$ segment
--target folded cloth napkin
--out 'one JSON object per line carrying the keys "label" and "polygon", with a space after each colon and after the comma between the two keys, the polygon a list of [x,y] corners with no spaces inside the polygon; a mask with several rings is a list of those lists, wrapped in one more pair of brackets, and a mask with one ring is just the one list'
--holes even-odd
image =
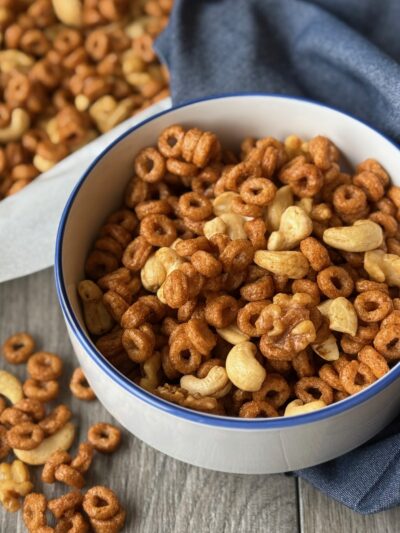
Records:
{"label": "folded cloth napkin", "polygon": [[[398,37],[400,16],[400,2],[396,0],[308,0],[176,0],[169,26],[155,43],[159,56],[170,67],[173,103],[177,104],[189,99],[216,94],[245,91],[260,91],[305,96],[325,102],[366,120],[395,139],[400,140],[400,41]],[[360,448],[342,457],[319,466],[302,470],[296,473],[330,496],[361,513],[373,513],[400,504],[400,418],[374,439]]]}

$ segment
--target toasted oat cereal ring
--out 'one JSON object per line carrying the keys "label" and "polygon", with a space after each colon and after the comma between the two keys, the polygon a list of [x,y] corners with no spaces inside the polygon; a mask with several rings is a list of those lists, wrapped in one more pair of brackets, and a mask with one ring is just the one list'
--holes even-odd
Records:
{"label": "toasted oat cereal ring", "polygon": [[308,142],[308,151],[315,165],[322,170],[327,170],[331,167],[334,162],[338,160],[339,156],[338,150],[334,144],[327,138],[323,136],[318,135],[312,139]]}
{"label": "toasted oat cereal ring", "polygon": [[13,448],[24,450],[31,450],[37,447],[43,440],[45,435],[42,429],[37,425],[31,422],[23,422],[8,430],[7,435],[7,440],[9,445]]}
{"label": "toasted oat cereal ring", "polygon": [[11,450],[10,446],[7,439],[7,435],[8,431],[7,430],[4,426],[0,425],[0,459],[5,459]]}
{"label": "toasted oat cereal ring", "polygon": [[89,278],[95,280],[102,277],[118,268],[118,260],[115,256],[101,250],[93,250],[89,255],[86,261],[85,266],[85,271]]}
{"label": "toasted oat cereal ring", "polygon": [[45,418],[39,422],[39,425],[44,432],[46,436],[51,435],[55,433],[60,429],[71,419],[72,415],[71,411],[67,405],[61,404],[54,408],[52,412]]}
{"label": "toasted oat cereal ring", "polygon": [[224,183],[225,189],[235,192],[239,192],[240,186],[249,178],[254,177],[254,169],[252,165],[247,162],[241,162],[228,169],[224,177]]}
{"label": "toasted oat cereal ring", "polygon": [[384,195],[384,185],[381,180],[377,175],[372,172],[368,171],[364,171],[354,176],[353,181],[354,185],[362,189],[365,193],[370,201],[375,202],[379,201]]}
{"label": "toasted oat cereal ring", "polygon": [[340,380],[346,392],[350,394],[354,394],[362,390],[377,379],[371,369],[364,363],[357,361],[351,361],[341,368],[339,373]]}
{"label": "toasted oat cereal ring", "polygon": [[89,427],[88,436],[88,440],[97,451],[104,453],[113,453],[117,449],[120,444],[121,440],[121,431],[116,427],[110,424],[104,423],[98,423]]}
{"label": "toasted oat cereal ring", "polygon": [[186,274],[180,270],[175,270],[168,274],[162,286],[162,290],[165,301],[170,308],[177,309],[185,304],[189,300],[191,295],[190,290],[190,280]]}
{"label": "toasted oat cereal ring", "polygon": [[322,400],[327,405],[331,404],[333,400],[333,390],[326,382],[321,379],[317,377],[304,377],[299,380],[295,385],[295,393],[297,397],[305,403],[317,400]]}
{"label": "toasted oat cereal ring", "polygon": [[100,237],[109,237],[113,239],[117,242],[124,248],[131,242],[131,233],[126,229],[122,226],[117,224],[108,223],[102,227],[99,233]]}
{"label": "toasted oat cereal ring", "polygon": [[11,407],[4,409],[0,416],[0,423],[9,428],[17,425],[23,422],[32,422],[32,418],[28,414],[21,411],[15,407]]}
{"label": "toasted oat cereal ring", "polygon": [[42,470],[41,479],[44,483],[48,483],[50,484],[55,482],[55,471],[58,466],[64,464],[69,464],[71,461],[71,456],[67,451],[59,450],[54,452],[45,463]]}
{"label": "toasted oat cereal ring", "polygon": [[[213,158],[217,155],[220,150],[220,145],[218,139],[214,133],[207,131],[206,132],[202,132],[202,134],[195,146],[192,157],[192,162],[199,168],[204,168],[209,162]],[[185,146],[185,140],[184,142],[184,148]],[[184,156],[185,151],[183,151]]]}
{"label": "toasted oat cereal ring", "polygon": [[247,179],[240,187],[240,193],[241,197],[245,203],[262,207],[266,206],[272,202],[276,193],[276,186],[269,179],[258,177],[253,177]]}
{"label": "toasted oat cereal ring", "polygon": [[350,296],[354,288],[354,282],[350,275],[343,267],[335,266],[330,266],[320,271],[317,276],[317,283],[320,290],[325,296],[329,298],[346,297]]}
{"label": "toasted oat cereal ring", "polygon": [[179,125],[173,125],[164,129],[159,136],[158,141],[158,148],[162,155],[167,158],[175,158],[179,157],[182,153],[182,146],[185,133],[184,129]]}
{"label": "toasted oat cereal ring", "polygon": [[399,328],[398,324],[394,324],[383,328],[382,325],[373,342],[375,349],[384,356],[387,360],[396,360],[400,359],[400,335]]}
{"label": "toasted oat cereal ring", "polygon": [[355,341],[363,343],[368,343],[372,342],[379,330],[379,325],[376,323],[371,323],[365,324],[359,321],[357,330],[356,334],[353,338]]}
{"label": "toasted oat cereal ring", "polygon": [[172,213],[172,209],[170,203],[165,199],[161,200],[149,200],[141,202],[135,206],[135,211],[139,220],[141,220],[146,216],[154,214],[161,214],[168,215]]}
{"label": "toasted oat cereal ring", "polygon": [[300,242],[300,250],[303,254],[308,260],[313,270],[318,272],[330,266],[331,260],[328,251],[324,245],[318,240],[314,237],[310,236]]}
{"label": "toasted oat cereal ring", "polygon": [[[69,387],[73,395],[80,400],[89,401],[96,399],[96,396],[94,392],[91,388],[87,381],[82,369],[80,368],[76,368],[73,373],[70,382]],[[122,342],[121,347],[122,349]]]}
{"label": "toasted oat cereal ring", "polygon": [[[140,233],[150,245],[161,247],[168,247],[177,239],[177,232],[173,221],[165,215],[156,214],[154,215],[148,215],[141,220],[140,227]],[[124,263],[128,268],[130,267]],[[143,263],[140,268],[143,266]]]}
{"label": "toasted oat cereal ring", "polygon": [[279,416],[278,411],[269,403],[265,401],[258,400],[258,401],[253,400],[245,403],[240,407],[239,413],[239,417],[246,418],[264,418],[275,417]]}
{"label": "toasted oat cereal ring", "polygon": [[376,290],[386,293],[390,292],[389,291],[388,285],[386,283],[382,283],[366,279],[358,279],[355,283],[356,290],[359,294],[360,293],[367,291],[371,291]]}
{"label": "toasted oat cereal ring", "polygon": [[131,280],[132,276],[130,270],[124,267],[121,267],[114,271],[97,280],[97,285],[104,290],[113,288],[111,284],[116,284],[124,286],[127,286]]}
{"label": "toasted oat cereal ring", "polygon": [[138,224],[138,220],[133,212],[127,209],[121,209],[108,216],[107,223],[120,226],[126,230],[131,233],[135,230]]}
{"label": "toasted oat cereal ring", "polygon": [[135,172],[142,180],[149,183],[153,183],[161,181],[166,171],[166,165],[164,157],[155,148],[149,147],[140,151],[136,157],[134,163]]}
{"label": "toasted oat cereal ring", "polygon": [[264,276],[250,283],[241,286],[240,290],[240,294],[243,299],[247,301],[251,302],[268,299],[272,297],[274,293],[274,285],[272,276],[268,275],[264,275]]}
{"label": "toasted oat cereal ring", "polygon": [[[123,529],[125,523],[126,517],[126,512],[121,506],[116,515],[111,518],[107,520],[101,520],[93,518],[89,520],[94,531],[98,533],[117,533]],[[200,400],[196,400],[199,402],[206,400],[204,397]],[[211,399],[214,400],[216,403],[216,399]]]}
{"label": "toasted oat cereal ring", "polygon": [[48,501],[48,508],[57,520],[65,515],[70,511],[74,511],[81,505],[83,498],[82,494],[78,491],[74,490],[59,497]]}
{"label": "toasted oat cereal ring", "polygon": [[107,520],[115,516],[118,512],[120,508],[120,503],[115,493],[110,489],[104,486],[95,486],[88,490],[84,497],[82,506],[87,515],[91,518],[97,519],[102,521]]}
{"label": "toasted oat cereal ring", "polygon": [[0,397],[0,415],[3,412],[7,405],[6,402],[5,397],[4,399],[1,395]]}
{"label": "toasted oat cereal ring", "polygon": [[32,399],[27,398],[23,398],[13,405],[15,408],[25,413],[35,421],[38,422],[45,417],[45,407],[40,401]]}
{"label": "toasted oat cereal ring", "polygon": [[256,337],[261,335],[261,334],[256,326],[257,321],[264,308],[268,305],[269,301],[255,301],[247,304],[242,308],[238,311],[237,318],[237,324],[240,330],[247,335],[251,337]]}
{"label": "toasted oat cereal ring", "polygon": [[177,318],[179,322],[187,322],[191,318],[204,318],[204,314],[205,304],[199,304],[197,299],[195,298],[190,300],[189,300],[182,306],[178,309]]}
{"label": "toasted oat cereal ring", "polygon": [[109,313],[116,322],[120,322],[122,315],[126,312],[129,307],[129,303],[118,293],[112,290],[108,290],[103,296],[103,302],[105,307]]}
{"label": "toasted oat cereal ring", "polygon": [[99,250],[112,255],[119,259],[121,258],[123,253],[123,249],[121,245],[116,241],[108,236],[97,239],[94,244],[94,249]]}
{"label": "toasted oat cereal ring", "polygon": [[212,215],[213,211],[213,207],[211,201],[203,195],[199,193],[195,192],[188,192],[179,197],[179,209],[182,216],[194,221],[201,221],[206,219]]}
{"label": "toasted oat cereal ring", "polygon": [[[85,533],[89,531],[89,525],[81,513],[77,512],[72,514],[68,513],[66,516],[60,518],[55,528],[54,533],[62,533],[66,532],[71,533]],[[37,532],[40,533],[46,533],[44,532]]]}
{"label": "toasted oat cereal ring", "polygon": [[75,469],[82,474],[86,473],[89,469],[92,462],[94,453],[94,449],[92,444],[88,442],[80,443],[77,454],[70,464]]}
{"label": "toasted oat cereal ring", "polygon": [[[151,243],[143,236],[139,235],[128,245],[123,254],[122,258],[122,262],[125,267],[130,270],[136,272],[140,270],[143,267],[151,253],[152,249]],[[106,273],[109,273],[116,269],[116,268]]]}
{"label": "toasted oat cereal ring", "polygon": [[267,249],[267,236],[266,238],[267,226],[262,218],[255,218],[252,220],[246,221],[244,224],[244,229],[253,246],[255,250],[263,249]]}
{"label": "toasted oat cereal ring", "polygon": [[247,204],[241,196],[235,196],[232,200],[231,205],[231,209],[233,213],[240,215],[244,217],[261,217],[263,213],[262,207],[252,204]]}
{"label": "toasted oat cereal ring", "polygon": [[190,178],[194,177],[197,173],[198,169],[194,164],[186,162],[176,158],[168,158],[166,162],[166,167],[168,172],[169,172],[173,175],[177,176],[181,178]]}
{"label": "toasted oat cereal ring", "polygon": [[20,332],[22,333],[17,333],[8,338],[3,345],[2,349],[4,357],[9,363],[14,364],[18,364],[25,363],[29,358],[32,354],[35,348],[35,342],[32,336],[24,332]]}
{"label": "toasted oat cereal ring", "polygon": [[376,378],[380,378],[388,372],[389,372],[389,367],[387,362],[385,358],[376,350],[371,346],[365,346],[358,354],[358,360],[363,363],[367,365],[372,371]]}
{"label": "toasted oat cereal ring", "polygon": [[136,328],[125,329],[122,336],[122,344],[126,351],[129,358],[136,363],[141,363],[150,358],[154,351],[155,345],[154,336],[150,335],[146,332]]}
{"label": "toasted oat cereal ring", "polygon": [[162,369],[167,379],[172,381],[173,380],[177,379],[181,374],[175,368],[172,364],[171,360],[169,356],[169,348],[168,346],[164,346],[161,351],[161,359]]}
{"label": "toasted oat cereal ring", "polygon": [[298,280],[294,280],[292,284],[292,290],[293,294],[300,293],[305,293],[309,295],[312,299],[314,304],[317,305],[320,303],[320,291],[317,283],[308,279],[300,279]]}
{"label": "toasted oat cereal ring", "polygon": [[243,271],[252,263],[255,251],[250,242],[246,239],[237,239],[228,243],[222,252],[219,258],[225,271],[231,273],[235,273]]}
{"label": "toasted oat cereal ring", "polygon": [[63,367],[62,359],[58,355],[48,352],[37,352],[30,357],[27,364],[27,371],[31,378],[41,381],[45,381],[54,380],[61,376]]}
{"label": "toasted oat cereal ring", "polygon": [[347,354],[355,355],[356,354],[365,346],[366,342],[362,341],[351,336],[347,334],[344,334],[341,338],[340,343],[342,350]]}
{"label": "toasted oat cereal ring", "polygon": [[194,154],[196,147],[200,140],[203,133],[201,129],[195,128],[190,128],[185,134],[183,139],[182,150],[181,154],[184,160],[188,162],[192,162]]}
{"label": "toasted oat cereal ring", "polygon": [[364,191],[360,188],[354,185],[341,185],[336,188],[333,194],[333,199],[332,199],[335,210],[341,215],[350,215],[363,211],[367,205],[367,197]]}
{"label": "toasted oat cereal ring", "polygon": [[354,299],[354,306],[359,318],[365,322],[378,322],[384,319],[393,309],[392,300],[388,294],[379,290],[370,290],[361,293]]}
{"label": "toasted oat cereal ring", "polygon": [[44,381],[40,381],[33,379],[27,379],[23,385],[23,391],[26,397],[32,399],[37,400],[44,403],[52,400],[56,398],[59,392],[59,386],[58,382],[54,380]]}
{"label": "toasted oat cereal ring", "polygon": [[210,253],[205,251],[200,250],[191,255],[191,262],[194,267],[199,273],[208,278],[212,278],[219,275],[222,271],[222,266],[221,262],[217,259]]}
{"label": "toasted oat cereal ring", "polygon": [[396,219],[392,216],[388,214],[383,213],[379,211],[376,211],[369,216],[369,219],[376,223],[380,225],[384,231],[385,237],[390,237],[388,238],[395,237],[398,233],[398,223]]}
{"label": "toasted oat cereal ring", "polygon": [[370,158],[364,161],[358,165],[357,165],[356,169],[357,173],[363,172],[364,170],[370,171],[377,175],[381,180],[384,186],[386,186],[389,184],[390,180],[388,173],[384,169],[380,163],[374,159]]}
{"label": "toasted oat cereal ring", "polygon": [[224,362],[222,359],[216,358],[212,358],[202,363],[196,373],[196,376],[201,379],[207,376],[211,369],[212,368],[216,366],[224,366]]}
{"label": "toasted oat cereal ring", "polygon": [[187,322],[185,330],[189,340],[198,351],[203,355],[207,356],[212,350],[216,344],[216,335],[212,332],[208,326],[207,322],[204,320],[193,318]]}
{"label": "toasted oat cereal ring", "polygon": [[235,298],[229,295],[222,295],[211,299],[207,303],[205,309],[205,320],[212,326],[219,328],[225,328],[235,321],[239,309],[239,305]]}
{"label": "toasted oat cereal ring", "polygon": [[138,178],[134,177],[129,183],[125,191],[124,200],[125,203],[128,208],[132,209],[139,203],[146,200],[149,190],[149,184]]}
{"label": "toasted oat cereal ring", "polygon": [[173,340],[170,339],[169,359],[174,369],[183,374],[193,374],[200,366],[202,357],[200,353],[192,344],[187,335],[186,331],[183,330],[173,336]]}
{"label": "toasted oat cereal ring", "polygon": [[288,183],[295,195],[301,198],[310,198],[316,195],[321,189],[323,185],[323,176],[320,170],[314,165],[307,163],[294,165],[290,169],[290,171],[286,173]]}
{"label": "toasted oat cereal ring", "polygon": [[85,485],[85,481],[81,473],[79,472],[71,466],[66,464],[60,464],[55,470],[54,476],[56,480],[69,486],[77,489],[81,489]]}
{"label": "toasted oat cereal ring", "polygon": [[382,322],[381,324],[381,328],[385,328],[391,326],[399,326],[400,324],[400,312],[398,311],[394,311],[388,315]]}
{"label": "toasted oat cereal ring", "polygon": [[30,532],[37,532],[41,528],[45,527],[47,522],[46,517],[47,500],[44,494],[38,493],[31,493],[26,495],[24,499],[23,510],[23,520],[26,527]]}
{"label": "toasted oat cereal ring", "polygon": [[344,391],[344,388],[340,380],[339,375],[333,365],[329,364],[324,364],[319,370],[318,372],[321,379],[326,382],[329,386],[338,391]]}
{"label": "toasted oat cereal ring", "polygon": [[287,361],[272,361],[273,366],[281,363],[285,363],[288,367],[289,372],[292,366],[296,373],[299,378],[307,377],[311,377],[316,374],[316,370],[314,362],[312,353],[304,350],[296,354],[296,355],[291,362]]}
{"label": "toasted oat cereal ring", "polygon": [[265,402],[277,409],[283,405],[288,399],[290,395],[290,388],[285,378],[278,374],[268,374],[260,389],[252,394],[253,398],[256,402]]}
{"label": "toasted oat cereal ring", "polygon": [[211,249],[210,243],[208,239],[204,236],[200,236],[195,238],[182,240],[178,242],[175,247],[176,252],[182,257],[190,257],[196,252],[200,250],[205,251],[210,251]]}

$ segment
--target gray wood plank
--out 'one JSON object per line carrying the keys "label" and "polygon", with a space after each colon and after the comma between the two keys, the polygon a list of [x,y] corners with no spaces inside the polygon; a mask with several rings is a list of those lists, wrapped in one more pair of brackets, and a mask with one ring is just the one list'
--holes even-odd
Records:
{"label": "gray wood plank", "polygon": [[[184,533],[191,531],[198,533],[296,533],[299,529],[297,517],[296,480],[279,475],[269,476],[249,476],[229,475],[208,471],[187,465],[165,456],[124,432],[123,444],[120,450],[111,457],[97,455],[88,476],[88,485],[107,484],[115,490],[128,511],[128,519],[125,531],[135,533]],[[71,406],[79,427],[79,441],[84,439],[89,425],[95,422],[112,420],[98,401],[88,404],[72,398],[68,393],[67,383],[73,369],[77,364],[71,348],[57,302],[51,269],[31,276],[0,285],[0,342],[16,331],[26,330],[32,333],[38,341],[38,347],[61,355],[65,363],[63,391],[59,399]],[[4,533],[24,531],[20,513],[12,515],[0,508],[0,531]],[[66,491],[63,485],[45,485],[46,495],[51,498]],[[1,358],[0,367],[16,372],[22,379],[25,375],[24,365],[17,367],[9,365]],[[32,469],[37,477],[41,468]]]}
{"label": "gray wood plank", "polygon": [[302,533],[328,533],[332,532],[339,533],[397,533],[400,529],[400,508],[396,508],[369,516],[364,516],[354,512],[343,505],[329,498],[317,490],[308,483],[299,479],[300,517],[301,529]]}

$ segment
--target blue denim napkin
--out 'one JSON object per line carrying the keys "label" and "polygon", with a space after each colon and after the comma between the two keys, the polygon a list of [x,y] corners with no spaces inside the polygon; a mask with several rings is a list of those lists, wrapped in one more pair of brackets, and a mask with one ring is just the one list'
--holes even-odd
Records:
{"label": "blue denim napkin", "polygon": [[[175,104],[198,97],[215,94],[246,91],[259,91],[304,96],[325,102],[364,119],[395,139],[400,140],[400,0],[395,0],[197,0],[176,0],[169,25],[156,43],[158,54],[171,70],[172,99]],[[400,504],[400,418],[379,435],[360,448],[326,464],[300,471],[296,473],[330,496],[362,514],[373,513]]]}

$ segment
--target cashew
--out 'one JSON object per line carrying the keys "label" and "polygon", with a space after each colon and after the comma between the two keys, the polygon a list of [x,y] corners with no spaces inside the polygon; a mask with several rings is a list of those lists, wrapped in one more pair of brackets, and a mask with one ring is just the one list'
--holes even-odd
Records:
{"label": "cashew", "polygon": [[212,395],[225,388],[229,381],[225,368],[218,366],[216,366],[211,368],[208,374],[202,379],[192,375],[186,375],[181,377],[180,386],[191,394],[193,395],[198,394],[203,397]]}
{"label": "cashew", "polygon": [[320,409],[326,406],[325,402],[321,400],[317,400],[304,404],[301,399],[296,399],[291,402],[287,405],[285,409],[284,416],[294,416],[309,413]]}
{"label": "cashew", "polygon": [[338,298],[326,300],[318,306],[318,308],[322,315],[326,316],[329,320],[329,326],[331,330],[349,334],[353,336],[355,335],[358,327],[358,321],[357,314],[352,303],[344,297],[338,297]]}
{"label": "cashew", "polygon": [[58,19],[63,23],[70,26],[78,26],[78,27],[82,25],[82,10],[83,8],[81,0],[52,0],[53,8]]}
{"label": "cashew", "polygon": [[57,118],[52,118],[54,119],[51,119],[43,126],[50,139],[54,144],[57,144],[61,141],[57,123]]}
{"label": "cashew", "polygon": [[308,215],[311,215],[312,210],[313,206],[313,199],[311,198],[302,198],[298,201],[296,201],[295,205],[302,208]]}
{"label": "cashew", "polygon": [[211,239],[212,236],[218,234],[227,234],[227,226],[223,220],[219,216],[217,217],[212,219],[208,221],[204,224],[203,230],[204,234],[207,238],[207,239]]}
{"label": "cashew", "polygon": [[134,22],[125,27],[124,30],[127,36],[133,39],[137,38],[143,35],[146,31],[146,26],[150,19],[151,18],[147,16],[143,16],[141,17],[135,18]]}
{"label": "cashew", "polygon": [[0,370],[0,394],[7,398],[12,404],[14,404],[23,398],[23,392],[21,382],[12,374],[4,370]]}
{"label": "cashew", "polygon": [[364,252],[376,249],[383,243],[383,233],[381,227],[371,220],[357,220],[352,226],[334,227],[326,229],[323,234],[323,239],[325,243],[334,248],[349,252]]}
{"label": "cashew", "polygon": [[291,279],[300,279],[306,276],[310,267],[307,259],[301,252],[295,251],[271,251],[259,250],[255,252],[254,261],[257,265],[273,273],[274,274],[286,276]]}
{"label": "cashew", "polygon": [[133,98],[127,98],[118,102],[112,95],[106,95],[101,97],[90,107],[89,112],[90,115],[102,133],[107,132],[119,123],[128,118],[135,105]]}
{"label": "cashew", "polygon": [[75,97],[75,98],[74,102],[75,106],[78,110],[79,111],[86,111],[90,106],[90,102],[89,98],[85,95],[84,94],[80,94]]}
{"label": "cashew", "polygon": [[246,341],[238,344],[233,347],[228,354],[226,361],[226,371],[229,379],[235,386],[244,391],[254,392],[260,389],[266,376],[266,371],[263,366],[259,363],[255,357],[257,348],[253,343]]}
{"label": "cashew", "polygon": [[29,129],[30,125],[30,117],[28,113],[24,109],[20,108],[15,108],[12,112],[11,117],[10,124],[4,128],[0,129],[0,143],[7,143],[11,141],[16,141],[20,140],[25,132]]}
{"label": "cashew", "polygon": [[243,216],[237,214],[231,213],[224,213],[219,216],[226,225],[227,229],[226,233],[232,240],[241,239],[246,239],[247,235],[244,229],[244,224],[246,220]]}
{"label": "cashew", "polygon": [[216,329],[219,336],[231,344],[235,345],[249,340],[251,338],[242,332],[236,325],[233,324],[224,328]]}
{"label": "cashew", "polygon": [[283,186],[277,190],[276,194],[273,201],[267,208],[264,218],[265,221],[269,230],[278,230],[280,224],[280,220],[283,213],[289,206],[293,205],[293,194],[290,186]]}
{"label": "cashew", "polygon": [[143,72],[146,66],[145,62],[140,58],[134,50],[130,49],[125,52],[122,56],[122,70],[125,76],[128,76],[133,73]]}
{"label": "cashew", "polygon": [[33,66],[34,62],[34,58],[18,50],[12,49],[0,51],[0,72],[7,73],[14,70],[27,71]]}
{"label": "cashew", "polygon": [[30,450],[12,449],[17,458],[29,465],[41,465],[45,463],[53,453],[60,450],[65,451],[71,447],[75,436],[75,426],[70,421],[58,431],[49,437],[44,439],[36,448]]}
{"label": "cashew", "polygon": [[324,342],[311,344],[312,350],[323,359],[327,361],[336,361],[339,357],[339,351],[336,339],[332,333]]}
{"label": "cashew", "polygon": [[21,460],[14,460],[11,464],[7,463],[0,463],[0,503],[10,512],[14,512],[21,508],[20,496],[25,496],[33,490],[33,484],[31,481],[28,467]]}
{"label": "cashew", "polygon": [[112,319],[105,307],[102,300],[103,294],[101,290],[93,281],[87,280],[82,280],[78,286],[78,290],[83,306],[83,312],[86,326],[89,332],[95,335],[101,335],[110,331],[114,324]]}
{"label": "cashew", "polygon": [[149,257],[141,271],[141,280],[144,287],[151,292],[156,293],[164,282],[168,274],[179,267],[184,261],[172,248],[166,247],[162,247]]}
{"label": "cashew", "polygon": [[364,268],[373,280],[381,282],[385,282],[390,286],[400,287],[400,258],[398,255],[385,253],[381,250],[373,250],[365,253],[364,258]]}
{"label": "cashew", "polygon": [[212,202],[214,214],[217,216],[219,216],[225,213],[232,213],[232,207],[231,209],[233,199],[239,196],[237,193],[230,191],[226,191],[217,196]]}
{"label": "cashew", "polygon": [[38,170],[43,173],[51,169],[56,163],[55,161],[51,161],[47,159],[46,159],[38,154],[36,154],[33,159],[33,164],[37,170]]}
{"label": "cashew", "polygon": [[147,390],[152,391],[160,385],[159,373],[161,366],[161,355],[159,352],[155,352],[149,359],[144,362],[142,367],[145,377],[141,378],[138,384],[143,388]]}
{"label": "cashew", "polygon": [[294,206],[290,206],[282,214],[278,231],[272,232],[269,238],[267,246],[268,250],[290,250],[296,247],[300,242],[311,234],[313,229],[313,225],[311,219],[302,207]]}

